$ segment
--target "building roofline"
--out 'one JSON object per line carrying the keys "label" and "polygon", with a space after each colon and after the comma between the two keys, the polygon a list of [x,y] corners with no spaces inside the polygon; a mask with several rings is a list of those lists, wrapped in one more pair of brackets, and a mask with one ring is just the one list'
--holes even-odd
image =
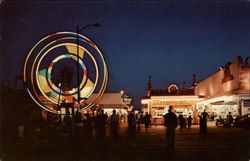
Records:
{"label": "building roofline", "polygon": [[[197,82],[197,84],[207,79],[213,75],[221,71],[220,69],[216,71],[206,77],[201,80]],[[237,59],[232,62],[229,62],[232,64],[237,62],[238,61],[238,57],[243,58],[241,56],[237,56],[236,58]],[[231,66],[231,65],[230,64],[230,66]],[[222,66],[221,65],[221,67],[222,67]]]}

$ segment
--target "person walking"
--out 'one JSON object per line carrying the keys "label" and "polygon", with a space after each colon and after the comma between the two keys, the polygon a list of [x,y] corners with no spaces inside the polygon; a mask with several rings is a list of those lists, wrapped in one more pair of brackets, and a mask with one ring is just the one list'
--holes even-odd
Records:
{"label": "person walking", "polygon": [[204,108],[204,112],[201,113],[200,120],[200,132],[201,134],[205,134],[207,131],[207,118],[208,114],[207,114],[205,109]]}
{"label": "person walking", "polygon": [[74,136],[76,140],[77,140],[81,139],[82,133],[82,129],[83,125],[81,113],[78,111],[76,111],[76,113],[74,117]]}
{"label": "person walking", "polygon": [[181,132],[184,127],[184,121],[185,121],[183,116],[182,113],[178,116],[179,122],[180,130]]}
{"label": "person walking", "polygon": [[91,115],[87,112],[85,115],[85,119],[83,121],[84,126],[83,124],[83,129],[84,139],[85,137],[87,141],[90,141],[93,137],[93,127],[92,123],[93,125],[92,118],[89,116]]}
{"label": "person walking", "polygon": [[139,132],[141,128],[140,125],[140,118],[139,114],[137,114],[135,115],[137,127],[138,131]]}
{"label": "person walking", "polygon": [[133,111],[131,111],[128,116],[128,137],[133,140],[135,139],[136,131],[136,119]]}
{"label": "person walking", "polygon": [[188,123],[188,129],[192,128],[191,127],[192,121],[192,116],[190,114],[188,118],[187,117]]}
{"label": "person walking", "polygon": [[108,115],[104,114],[104,110],[101,110],[101,112],[97,117],[97,138],[102,139],[106,136],[106,128],[107,116]]}
{"label": "person walking", "polygon": [[227,116],[227,127],[230,127],[228,128],[232,127],[233,121],[234,120],[232,115],[230,111]]}
{"label": "person walking", "polygon": [[145,124],[145,125],[146,131],[147,129],[150,125],[151,119],[150,113],[149,115],[147,111],[146,114],[144,118]]}
{"label": "person walking", "polygon": [[120,119],[118,114],[116,114],[116,110],[113,110],[113,112],[111,116],[110,117],[110,132],[113,138],[116,139],[117,139],[117,135],[119,126],[119,119]]}
{"label": "person walking", "polygon": [[64,134],[68,135],[72,133],[72,118],[70,117],[70,113],[67,109],[66,114],[63,119],[63,130]]}
{"label": "person walking", "polygon": [[178,125],[177,121],[177,117],[175,113],[171,111],[174,109],[172,108],[174,107],[170,106],[167,114],[164,115],[164,124],[166,128],[167,143],[167,147],[169,150],[173,150],[174,149],[175,141],[175,130]]}

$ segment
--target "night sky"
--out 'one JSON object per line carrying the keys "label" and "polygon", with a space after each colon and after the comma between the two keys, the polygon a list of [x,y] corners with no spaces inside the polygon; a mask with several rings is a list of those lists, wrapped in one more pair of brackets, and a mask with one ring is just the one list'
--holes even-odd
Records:
{"label": "night sky", "polygon": [[192,75],[196,74],[198,82],[218,70],[229,61],[234,61],[237,56],[247,57],[250,52],[250,2],[209,3],[173,2],[38,2],[1,2],[1,79],[14,79],[16,75],[22,74],[24,61],[29,51],[38,40],[51,33],[59,31],[76,31],[76,26],[83,26],[94,23],[99,23],[103,26],[99,28],[89,28],[84,30],[82,34],[87,36],[94,40],[103,51],[106,57],[110,74],[107,92],[118,92],[123,89],[130,96],[134,97],[134,105],[138,108],[140,97],[145,96],[146,92],[148,77],[152,75],[153,88],[157,88],[166,89],[170,83],[176,83],[181,87],[184,80],[187,82],[187,86],[191,86]]}

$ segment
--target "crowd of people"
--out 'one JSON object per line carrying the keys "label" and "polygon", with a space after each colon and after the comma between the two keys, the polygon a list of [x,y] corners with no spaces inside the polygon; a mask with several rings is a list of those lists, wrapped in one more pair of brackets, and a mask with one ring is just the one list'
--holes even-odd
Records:
{"label": "crowd of people", "polygon": [[193,119],[191,115],[189,115],[186,119],[182,114],[181,112],[178,117],[178,121],[180,126],[180,132],[182,129],[189,128],[190,130],[192,123],[192,119]]}
{"label": "crowd of people", "polygon": [[218,119],[216,119],[216,126],[226,127],[229,128],[233,127],[240,128],[249,128],[250,126],[250,120],[249,115],[239,116],[239,115],[234,118],[231,113],[232,112],[229,112],[226,118],[222,118],[220,115]]}
{"label": "crowd of people", "polygon": [[114,111],[110,117],[101,110],[102,111],[98,111],[96,116],[94,117],[90,117],[92,116],[88,113],[87,113],[83,115],[79,112],[77,110],[75,114],[72,119],[68,110],[62,121],[62,124],[61,129],[63,134],[68,135],[74,135],[74,138],[79,139],[83,138],[84,137],[90,139],[94,137],[98,139],[104,138],[105,137],[107,132],[107,128],[109,128],[109,131],[112,136],[116,137],[120,122],[120,117],[116,112],[116,110],[112,110]]}
{"label": "crowd of people", "polygon": [[45,120],[40,121],[40,129],[44,131],[45,124],[47,125],[47,128],[55,129],[65,136],[74,136],[74,139],[94,139],[92,138],[98,139],[102,139],[108,135],[115,139],[117,139],[119,129],[121,125],[121,122],[127,122],[128,132],[128,138],[134,138],[137,130],[139,131],[143,125],[146,130],[151,126],[151,118],[150,114],[146,113],[139,113],[135,114],[135,111],[131,111],[126,115],[118,114],[116,110],[113,110],[112,114],[109,116],[103,110],[99,110],[101,111],[97,111],[96,115],[91,114],[87,112],[87,113],[83,114],[77,111],[76,111],[73,117],[68,110],[63,118],[54,115],[54,117],[47,118],[47,122],[45,123]]}
{"label": "crowd of people", "polygon": [[[104,110],[99,110],[96,115],[92,115],[88,113],[86,113],[83,115],[78,111],[72,116],[68,110],[62,120],[58,119],[58,121],[54,125],[62,135],[67,136],[74,136],[73,138],[78,140],[83,138],[88,139],[102,139],[107,136],[111,136],[115,141],[118,136],[118,132],[122,122],[127,122],[127,126],[128,128],[127,132],[128,136],[131,140],[135,140],[136,132],[140,131],[142,126],[147,130],[151,125],[151,116],[148,112],[144,113],[146,114],[140,113],[135,114],[135,111],[130,111],[127,116],[116,113],[116,110],[113,110],[112,115],[108,116],[107,113],[104,113]],[[179,126],[180,132],[185,128],[191,128],[192,122],[192,116],[190,115],[185,119],[182,114],[177,115],[172,111],[174,107],[170,106],[167,114],[164,115],[164,125],[166,128],[166,135],[168,144],[168,148],[172,149],[174,147],[175,137],[175,129]],[[230,112],[225,120],[220,117],[216,121],[216,123],[219,127],[219,123],[227,127],[227,126],[244,127],[244,125],[248,125],[249,128],[250,122],[248,116],[240,117],[233,118]],[[203,134],[207,133],[207,125],[208,115],[205,109],[199,116],[200,133]],[[47,119],[48,123],[50,124],[50,119]],[[44,123],[40,125],[45,125]]]}

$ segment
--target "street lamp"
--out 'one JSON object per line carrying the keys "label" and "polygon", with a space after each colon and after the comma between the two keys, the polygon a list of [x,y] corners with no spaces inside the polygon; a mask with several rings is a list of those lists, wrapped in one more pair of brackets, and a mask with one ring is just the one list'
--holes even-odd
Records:
{"label": "street lamp", "polygon": [[78,25],[76,30],[77,36],[77,85],[78,89],[77,91],[78,99],[77,99],[79,106],[80,104],[81,97],[80,94],[80,83],[79,68],[80,68],[79,63],[79,33],[85,29],[92,26],[94,27],[98,27],[102,26],[98,23],[94,24],[90,24],[86,25],[81,28],[78,27]]}

